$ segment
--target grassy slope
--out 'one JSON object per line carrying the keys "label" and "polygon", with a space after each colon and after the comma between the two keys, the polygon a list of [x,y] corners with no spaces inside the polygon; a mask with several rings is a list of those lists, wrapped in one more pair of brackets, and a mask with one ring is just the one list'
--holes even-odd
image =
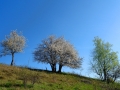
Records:
{"label": "grassy slope", "polygon": [[[61,74],[55,73],[44,71],[34,71],[22,68],[14,67],[9,66],[0,64],[0,90],[120,90],[120,85],[118,84],[111,84],[107,85],[107,84],[98,80],[88,78],[72,74],[62,73]],[[26,78],[28,78],[26,88],[24,88],[23,80]],[[31,82],[33,80],[31,79],[35,79],[37,80],[35,84],[33,86]],[[38,77],[37,79],[34,77]],[[32,78],[30,78],[31,76]]]}

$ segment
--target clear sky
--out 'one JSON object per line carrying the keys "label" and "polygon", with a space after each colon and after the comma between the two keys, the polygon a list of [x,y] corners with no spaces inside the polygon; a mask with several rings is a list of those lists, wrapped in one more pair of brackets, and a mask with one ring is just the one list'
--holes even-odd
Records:
{"label": "clear sky", "polygon": [[[25,65],[36,68],[45,69],[50,69],[50,66],[45,64],[39,64],[35,62],[34,61],[32,53],[36,47],[40,44],[42,40],[48,37],[49,35],[64,36],[65,39],[69,41],[74,45],[75,49],[79,52],[79,56],[84,58],[82,65],[83,70],[82,70],[81,74],[87,76],[91,76],[91,71],[89,71],[89,63],[91,59],[91,52],[94,47],[93,44],[93,40],[95,36],[98,36],[106,42],[113,44],[113,48],[112,49],[119,52],[118,55],[120,59],[120,56],[120,25],[120,0],[0,0],[0,41],[4,40],[5,39],[5,35],[8,35],[12,29],[13,30],[22,31],[23,35],[28,39],[27,43],[27,47],[25,48],[23,53],[19,53],[15,54],[15,64],[18,65]],[[0,58],[0,63],[10,64],[11,60],[11,56],[8,56]],[[73,72],[80,73],[80,69],[75,70],[64,67],[61,71],[69,72]]]}

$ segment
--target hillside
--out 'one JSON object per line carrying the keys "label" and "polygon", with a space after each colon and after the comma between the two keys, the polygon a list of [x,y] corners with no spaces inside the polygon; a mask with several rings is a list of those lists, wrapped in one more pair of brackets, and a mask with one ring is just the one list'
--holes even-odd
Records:
{"label": "hillside", "polygon": [[116,84],[109,84],[109,85],[103,82],[98,80],[85,77],[73,74],[63,73],[53,73],[49,71],[36,71],[24,68],[17,67],[0,64],[0,90],[120,90],[120,84],[114,83]]}

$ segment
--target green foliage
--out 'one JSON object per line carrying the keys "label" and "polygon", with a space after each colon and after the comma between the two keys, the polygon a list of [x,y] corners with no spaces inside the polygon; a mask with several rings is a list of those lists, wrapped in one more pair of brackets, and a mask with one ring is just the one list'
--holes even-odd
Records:
{"label": "green foliage", "polygon": [[108,43],[106,43],[99,38],[100,37],[95,37],[93,41],[94,43],[95,48],[93,49],[92,56],[92,61],[91,63],[92,69],[95,73],[99,75],[101,80],[107,81],[107,80],[109,77],[114,78],[113,76],[115,75],[110,75],[116,71],[112,69],[116,69],[119,65],[118,59],[117,52],[115,52],[111,49],[112,45],[107,42]]}

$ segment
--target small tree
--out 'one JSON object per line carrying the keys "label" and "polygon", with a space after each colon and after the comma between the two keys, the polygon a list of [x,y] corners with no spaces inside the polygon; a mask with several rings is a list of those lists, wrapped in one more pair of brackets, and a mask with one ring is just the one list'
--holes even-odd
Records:
{"label": "small tree", "polygon": [[37,49],[36,47],[36,50],[33,52],[35,61],[40,62],[46,63],[50,64],[51,67],[53,72],[56,72],[56,64],[59,64],[59,68],[58,72],[61,72],[61,70],[63,66],[67,66],[72,68],[76,68],[80,67],[82,58],[79,58],[77,52],[74,48],[69,42],[65,41],[63,37],[56,38],[55,36],[50,36],[49,38],[42,41],[42,44],[39,45]]}
{"label": "small tree", "polygon": [[118,70],[117,67],[119,65],[117,53],[112,51],[111,46],[112,48],[112,45],[108,43],[103,42],[99,37],[95,37],[94,42],[93,40],[95,48],[93,50],[92,54],[92,58],[91,67],[94,72],[100,76],[101,80],[106,81],[107,81],[110,76],[113,76],[113,73],[115,76],[115,71],[113,70]]}
{"label": "small tree", "polygon": [[14,62],[14,54],[20,52],[22,52],[25,46],[26,40],[24,36],[22,36],[19,32],[18,34],[16,30],[12,30],[14,31],[11,31],[10,35],[7,35],[5,39],[6,40],[4,40],[0,43],[3,48],[4,49],[0,52],[1,54],[1,56],[9,55],[13,55],[12,56],[11,66],[13,66]]}

